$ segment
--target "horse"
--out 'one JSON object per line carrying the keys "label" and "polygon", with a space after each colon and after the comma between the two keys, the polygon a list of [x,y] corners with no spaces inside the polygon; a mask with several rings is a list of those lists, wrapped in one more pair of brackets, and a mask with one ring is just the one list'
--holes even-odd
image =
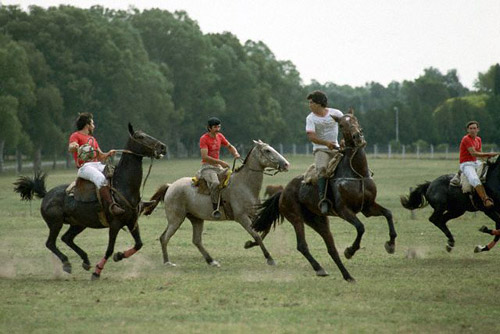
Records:
{"label": "horse", "polygon": [[[255,213],[256,207],[259,202],[259,194],[262,186],[264,172],[274,168],[275,172],[288,171],[290,165],[288,161],[271,146],[259,140],[254,142],[254,146],[247,155],[242,164],[231,174],[228,186],[221,190],[222,214],[221,220],[233,220],[239,223],[254,239],[261,249],[269,265],[275,265],[275,262],[265,247],[260,236],[251,227],[251,218]],[[170,240],[187,217],[191,221],[193,229],[192,241],[209,265],[219,267],[219,262],[213,259],[204,246],[202,240],[202,234],[205,220],[211,220],[212,204],[210,196],[199,193],[197,187],[192,186],[192,178],[185,177],[175,181],[174,183],[162,185],[151,198],[152,201],[164,201],[166,217],[168,222],[167,226],[160,238],[164,264],[168,266],[176,266],[169,258],[167,247]],[[144,215],[152,214],[156,204],[146,209]]]}
{"label": "horse", "polygon": [[333,117],[340,127],[345,143],[343,150],[343,156],[332,176],[328,180],[327,197],[333,205],[327,215],[322,215],[318,205],[320,199],[316,185],[305,183],[303,175],[295,177],[286,185],[284,190],[275,194],[264,202],[251,226],[257,231],[267,235],[272,225],[285,218],[293,225],[297,239],[297,250],[303,254],[312,266],[318,276],[329,275],[310,253],[305,237],[304,223],[322,236],[329,254],[341,272],[344,279],[349,282],[355,281],[344,266],[337,251],[332,234],[330,230],[328,216],[337,216],[347,221],[356,228],[357,236],[353,244],[345,250],[344,254],[349,260],[359,248],[364,229],[363,223],[355,215],[361,211],[366,217],[383,215],[388,222],[390,240],[385,243],[386,251],[391,254],[395,252],[395,239],[397,235],[395,231],[391,212],[375,202],[377,190],[369,169],[364,148],[366,144],[362,131],[352,109],[342,117]]}
{"label": "horse", "polygon": [[486,246],[479,245],[475,247],[474,252],[479,253],[479,252],[488,251],[495,246],[500,239],[500,160],[498,157],[495,162],[491,159],[487,162],[488,169],[484,186],[487,193],[494,201],[494,205],[491,209],[486,209],[478,195],[475,192],[471,195],[463,193],[461,187],[451,186],[449,181],[453,178],[454,174],[448,174],[440,176],[431,182],[428,181],[417,186],[415,190],[411,191],[408,196],[401,196],[401,203],[404,208],[411,210],[421,208],[429,204],[434,210],[428,220],[442,231],[448,239],[446,246],[446,251],[451,252],[455,245],[455,241],[454,237],[446,225],[449,220],[462,216],[466,211],[473,212],[482,211],[491,219],[495,222],[495,230],[490,230],[486,226],[482,226],[479,231],[492,235],[494,235],[494,239]]}
{"label": "horse", "polygon": [[281,191],[285,188],[281,185],[269,185],[265,187],[264,197],[267,198],[273,195],[279,191]]}
{"label": "horse", "polygon": [[34,195],[42,199],[41,208],[41,214],[50,230],[46,245],[61,261],[63,270],[68,273],[72,273],[72,266],[66,255],[60,251],[56,245],[57,238],[64,224],[69,224],[69,229],[64,234],[61,239],[83,259],[82,267],[86,270],[90,270],[90,264],[87,253],[74,243],[75,237],[87,228],[109,228],[109,237],[107,249],[104,257],[97,264],[91,278],[93,280],[99,279],[104,266],[108,259],[113,253],[118,232],[126,225],[135,242],[134,247],[123,252],[114,253],[113,261],[118,261],[131,256],[141,249],[142,243],[137,222],[141,204],[140,188],[142,177],[142,157],[159,158],[166,154],[166,145],[154,138],[141,131],[134,131],[132,126],[129,122],[129,138],[119,162],[115,169],[111,185],[116,200],[126,212],[121,215],[114,217],[110,216],[110,220],[100,219],[98,215],[102,215],[99,200],[87,201],[77,201],[74,197],[67,194],[68,184],[60,185],[47,192],[45,186],[45,180],[46,174],[37,172],[34,178],[26,177],[20,177],[15,183],[15,191],[20,194],[22,199],[31,201]]}

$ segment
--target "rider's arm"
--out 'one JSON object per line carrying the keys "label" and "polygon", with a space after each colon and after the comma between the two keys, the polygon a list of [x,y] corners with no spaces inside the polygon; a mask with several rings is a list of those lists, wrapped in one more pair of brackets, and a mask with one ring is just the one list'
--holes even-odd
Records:
{"label": "rider's arm", "polygon": [[235,159],[236,158],[240,158],[240,155],[237,150],[233,145],[229,144],[228,147],[228,149]]}
{"label": "rider's arm", "polygon": [[227,163],[225,161],[211,157],[208,154],[208,149],[206,148],[201,148],[200,150],[202,159],[207,163],[208,163],[211,165],[220,165],[225,168],[229,167]]}
{"label": "rider's arm", "polygon": [[78,150],[79,144],[76,142],[70,142],[68,146],[68,150],[70,153],[74,153]]}
{"label": "rider's arm", "polygon": [[500,154],[500,153],[496,152],[485,152],[477,151],[473,148],[475,147],[469,147],[468,150],[471,155],[475,157],[482,158],[487,158],[496,156]]}
{"label": "rider's arm", "polygon": [[319,145],[324,145],[328,147],[330,149],[334,149],[339,147],[333,142],[328,141],[318,138],[317,134],[314,132],[309,132],[308,130],[307,135],[308,139],[312,142]]}
{"label": "rider's arm", "polygon": [[98,156],[97,154],[97,159],[102,162],[103,162],[108,158],[111,156],[114,156],[116,152],[116,150],[111,150],[107,152],[106,153],[102,152],[100,148],[97,149]]}

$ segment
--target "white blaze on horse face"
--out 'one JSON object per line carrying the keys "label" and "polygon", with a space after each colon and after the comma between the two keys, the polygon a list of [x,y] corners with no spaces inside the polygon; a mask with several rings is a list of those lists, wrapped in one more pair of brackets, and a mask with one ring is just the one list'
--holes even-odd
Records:
{"label": "white blaze on horse face", "polygon": [[348,121],[350,121],[350,117],[348,115],[346,118],[346,121],[350,122]]}

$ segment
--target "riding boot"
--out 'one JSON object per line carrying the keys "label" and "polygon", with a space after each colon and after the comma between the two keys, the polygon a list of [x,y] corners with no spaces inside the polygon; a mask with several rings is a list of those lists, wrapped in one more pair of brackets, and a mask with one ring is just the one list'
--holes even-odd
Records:
{"label": "riding boot", "polygon": [[477,193],[483,202],[484,207],[488,209],[494,206],[493,200],[489,197],[486,194],[484,186],[481,184],[477,186],[476,185],[475,189]]}
{"label": "riding boot", "polygon": [[327,179],[324,177],[319,177],[317,183],[318,187],[318,191],[320,200],[318,204],[318,207],[322,214],[325,215],[330,211],[330,202],[327,198],[326,200],[327,186]]}
{"label": "riding boot", "polygon": [[109,186],[104,186],[99,189],[99,193],[101,200],[101,204],[102,204],[104,208],[108,208],[110,213],[114,216],[118,216],[123,214],[126,211],[118,205],[112,198],[110,188]]}

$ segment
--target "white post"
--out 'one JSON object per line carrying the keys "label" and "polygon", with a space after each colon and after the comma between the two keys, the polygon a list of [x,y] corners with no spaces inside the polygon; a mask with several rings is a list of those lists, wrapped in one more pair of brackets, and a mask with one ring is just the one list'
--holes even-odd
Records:
{"label": "white post", "polygon": [[374,157],[376,157],[378,153],[377,144],[374,144]]}
{"label": "white post", "polygon": [[388,158],[391,159],[391,153],[392,153],[391,149],[391,145],[389,142],[388,147]]}
{"label": "white post", "polygon": [[416,151],[417,155],[417,159],[420,159],[420,148],[418,144],[417,143]]}
{"label": "white post", "polygon": [[402,145],[402,159],[405,159],[405,145]]}
{"label": "white post", "polygon": [[279,146],[280,150],[280,154],[283,155],[283,144],[280,143]]}
{"label": "white post", "polygon": [[295,142],[292,146],[292,153],[295,157],[296,153],[296,146]]}
{"label": "white post", "polygon": [[435,158],[434,157],[434,147],[431,143],[430,147],[431,155],[431,159]]}

